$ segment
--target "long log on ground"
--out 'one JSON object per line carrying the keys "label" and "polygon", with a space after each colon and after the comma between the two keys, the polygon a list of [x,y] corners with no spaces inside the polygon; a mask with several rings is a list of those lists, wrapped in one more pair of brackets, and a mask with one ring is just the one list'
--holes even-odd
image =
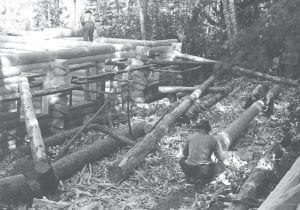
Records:
{"label": "long log on ground", "polygon": [[[282,153],[282,149],[280,145],[277,143],[271,147],[266,153],[263,158],[260,159],[255,169],[254,170],[241,187],[239,191],[239,193],[235,198],[235,200],[244,200],[257,199],[259,195],[260,192],[262,192],[261,188],[262,189],[266,188],[270,183],[275,175],[276,171],[275,164],[275,162],[272,157],[278,154]],[[235,202],[227,209],[232,210],[247,210],[250,208],[249,204],[240,202]],[[284,158],[288,158],[290,157],[286,157]],[[281,158],[283,157],[278,157]]]}
{"label": "long log on ground", "polygon": [[[68,138],[72,137],[76,132],[82,128],[82,126],[80,126],[62,132],[58,134],[45,138],[44,141],[46,147],[57,145],[62,145],[65,141]],[[30,146],[28,145],[22,145],[24,146],[17,147],[15,151],[13,152],[13,156],[17,159],[24,157],[30,154]],[[104,124],[108,124],[108,116],[106,115],[102,115],[97,117],[91,122],[93,123]],[[124,117],[126,116],[125,113],[112,113],[110,116],[112,121],[114,121],[121,117],[125,118]]]}
{"label": "long log on ground", "polygon": [[197,56],[190,55],[186,54],[184,54],[177,52],[175,56],[177,58],[182,58],[186,59],[200,62],[210,64],[214,64],[218,62],[219,61],[217,61],[210,59],[205,58]]}
{"label": "long log on ground", "polygon": [[155,47],[156,46],[167,46],[172,44],[173,43],[177,42],[177,40],[176,39],[160,40],[151,41],[145,40],[140,40],[126,39],[110,38],[100,37],[95,39],[96,42],[103,43],[121,44],[128,43],[143,46]]}
{"label": "long log on ground", "polygon": [[154,64],[163,66],[174,65],[184,65],[182,66],[191,65],[198,66],[202,64],[206,64],[205,62],[203,63],[204,62],[194,61],[184,61],[176,60],[172,61],[160,60],[151,60],[146,63],[150,64]]}
{"label": "long log on ground", "polygon": [[215,81],[216,77],[215,75],[212,75],[196,90],[188,97],[183,100],[174,110],[166,115],[157,125],[151,132],[147,134],[145,138],[131,149],[119,159],[115,161],[114,165],[109,168],[108,172],[108,178],[113,182],[120,182],[124,180],[131,171],[135,169],[147,156],[151,150],[155,149],[155,146],[168,131],[170,126],[174,124],[177,120],[193,103],[196,99],[200,97],[207,88]]}
{"label": "long log on ground", "polygon": [[[53,168],[59,180],[63,180],[70,177],[73,174],[79,170],[85,165],[92,162],[96,161],[118,149],[126,145],[126,144],[111,137],[107,136],[103,139],[96,140],[93,144],[87,146],[82,149],[64,157],[53,163]],[[120,129],[122,130],[116,131],[122,136],[124,136],[133,140],[137,139],[145,135],[145,128],[147,124],[144,122],[140,122],[132,125],[132,135],[130,135],[128,128]]]}
{"label": "long log on ground", "polygon": [[300,158],[298,158],[294,163],[290,169],[281,180],[274,190],[273,190],[267,198],[259,208],[259,210],[282,210],[280,209],[288,210],[292,210],[296,209],[297,205],[299,204],[300,198],[300,188],[299,190],[300,182],[300,174],[299,170],[300,166]]}
{"label": "long log on ground", "polygon": [[24,175],[14,175],[16,176],[12,176],[5,178],[0,179],[0,203],[10,203],[14,202],[15,203],[19,201],[27,203],[31,201],[33,195],[28,183]]}
{"label": "long log on ground", "polygon": [[121,136],[112,130],[110,129],[106,126],[102,125],[98,125],[94,124],[95,125],[91,125],[90,127],[96,129],[101,132],[108,135],[113,138],[122,142],[128,145],[134,146],[135,142],[128,138],[123,136]]}
{"label": "long log on ground", "polygon": [[24,116],[26,128],[30,142],[30,145],[33,158],[34,168],[39,177],[39,183],[42,191],[45,192],[52,191],[58,183],[51,183],[51,181],[56,181],[55,174],[54,176],[53,170],[47,157],[44,143],[42,137],[41,132],[31,100],[31,96],[28,79],[25,77],[20,77],[19,84],[20,97],[21,105],[24,111]]}
{"label": "long log on ground", "polygon": [[184,116],[188,118],[189,119],[194,119],[199,113],[205,109],[207,109],[214,105],[220,101],[229,94],[230,90],[228,89],[222,93],[218,93],[205,100],[197,99],[200,101],[198,102],[196,101],[194,105],[189,108],[185,113]]}
{"label": "long log on ground", "polygon": [[[198,88],[194,87],[178,86],[159,86],[158,89],[159,92],[162,93],[169,93],[186,92],[192,92],[196,90]],[[225,92],[225,88],[217,87],[209,87],[206,92],[213,93]]]}
{"label": "long log on ground", "polygon": [[[261,112],[262,112],[265,107],[264,101],[260,100],[258,101],[257,101],[253,104],[244,112],[243,112],[241,116],[233,122],[226,128],[222,132],[218,133],[216,137],[221,144],[224,150],[228,150],[230,146],[240,135],[248,126],[251,121]],[[266,93],[270,95],[270,98],[274,98],[278,95],[280,90],[280,86],[278,85],[274,85],[268,93]]]}
{"label": "long log on ground", "polygon": [[299,87],[299,83],[290,79],[277,77],[269,75],[268,74],[254,71],[239,67],[233,67],[233,70],[236,72],[248,75],[255,76],[257,77],[266,79],[280,84],[285,84],[294,87]]}

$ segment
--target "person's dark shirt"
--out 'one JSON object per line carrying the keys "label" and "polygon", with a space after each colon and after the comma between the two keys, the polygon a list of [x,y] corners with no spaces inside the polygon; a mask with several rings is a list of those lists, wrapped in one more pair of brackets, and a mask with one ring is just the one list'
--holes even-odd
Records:
{"label": "person's dark shirt", "polygon": [[211,157],[212,153],[214,153],[217,158],[221,161],[225,160],[222,148],[219,142],[213,137],[209,135],[206,131],[202,130],[199,131],[201,132],[191,135],[183,150],[183,155],[188,158],[184,161],[188,164],[193,165],[208,164],[212,162]]}

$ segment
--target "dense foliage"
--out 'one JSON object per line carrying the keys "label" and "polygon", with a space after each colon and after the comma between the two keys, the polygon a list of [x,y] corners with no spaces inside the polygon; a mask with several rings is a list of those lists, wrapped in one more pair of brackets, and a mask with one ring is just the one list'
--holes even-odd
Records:
{"label": "dense foliage", "polygon": [[[202,1],[186,0],[140,0],[147,4],[146,25],[148,39],[164,39],[175,38],[183,43],[182,52],[217,59],[225,56],[228,65],[238,64],[244,66],[262,69],[271,63],[272,59],[280,54],[288,38],[294,42],[298,41],[299,5],[299,0],[290,1],[286,0],[234,0],[233,8],[225,7],[230,0],[206,0]],[[95,18],[98,36],[141,39],[141,30],[137,0],[58,0],[14,1],[0,0],[0,27],[9,29],[30,30],[39,30],[50,27],[80,27],[79,20],[80,16],[85,9],[91,9]],[[228,22],[228,15],[235,20],[238,33],[230,37],[229,31],[232,26]]]}

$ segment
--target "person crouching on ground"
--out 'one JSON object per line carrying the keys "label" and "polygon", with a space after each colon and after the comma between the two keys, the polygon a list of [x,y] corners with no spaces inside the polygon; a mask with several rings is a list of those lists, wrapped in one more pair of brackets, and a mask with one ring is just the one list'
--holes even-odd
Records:
{"label": "person crouching on ground", "polygon": [[211,181],[215,174],[216,163],[211,160],[212,152],[222,164],[225,158],[224,155],[223,150],[219,142],[213,137],[209,133],[211,129],[210,124],[208,120],[202,120],[194,127],[200,130],[196,133],[188,137],[188,141],[185,146],[183,150],[183,154],[184,158],[180,159],[179,163],[183,172],[184,173],[188,183],[199,184],[205,184]]}

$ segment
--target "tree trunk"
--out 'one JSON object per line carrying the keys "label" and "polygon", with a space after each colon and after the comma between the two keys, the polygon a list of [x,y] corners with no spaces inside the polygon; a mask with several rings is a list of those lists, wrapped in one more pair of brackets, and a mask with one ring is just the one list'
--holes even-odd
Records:
{"label": "tree trunk", "polygon": [[[280,145],[277,143],[271,147],[266,153],[263,158],[260,159],[255,169],[254,170],[241,187],[238,196],[234,199],[238,200],[257,199],[259,195],[259,192],[262,192],[274,178],[276,173],[275,164],[274,160],[272,160],[272,155],[282,153],[282,149]],[[246,210],[250,208],[250,206],[249,205],[245,203],[241,203],[237,202],[238,203],[233,203],[229,208],[229,210]]]}
{"label": "tree trunk", "polygon": [[25,77],[21,77],[19,81],[19,86],[21,105],[24,111],[24,115],[26,128],[30,142],[30,144],[33,160],[35,170],[38,175],[39,183],[42,191],[46,193],[56,189],[57,183],[51,183],[51,181],[56,181],[56,179],[49,161],[46,154],[45,150],[45,146],[41,134],[41,132],[31,100],[31,96],[28,79]]}
{"label": "tree trunk", "polygon": [[176,53],[175,56],[177,58],[182,58],[191,60],[199,62],[202,62],[202,64],[206,64],[204,63],[210,64],[214,64],[218,62],[219,61],[217,61],[210,59],[204,58],[197,56],[190,55],[188,54]]}
{"label": "tree trunk", "polygon": [[[77,127],[64,131],[61,133],[45,138],[44,141],[46,147],[57,145],[62,145],[65,141],[68,138],[72,137],[82,126],[78,127]],[[17,147],[15,151],[13,152],[13,156],[17,159],[24,157],[30,154],[30,146],[28,145],[22,145],[24,146]],[[97,117],[93,120],[93,123],[106,124],[108,124],[108,116],[106,115],[102,115]],[[121,117],[125,117],[125,114],[123,113],[113,113],[109,116],[112,118],[112,121],[116,120],[116,119]],[[76,119],[71,119],[69,120],[73,121]],[[70,111],[69,115],[70,114],[74,113]],[[92,111],[89,113],[93,113]],[[78,111],[79,110],[75,111],[78,112]],[[83,114],[82,117],[84,116]]]}
{"label": "tree trunk", "polygon": [[109,173],[108,178],[113,182],[120,182],[124,180],[130,172],[144,160],[147,156],[150,151],[154,149],[156,145],[160,140],[168,131],[169,127],[174,124],[179,117],[189,108],[196,99],[200,97],[203,93],[216,79],[215,75],[213,75],[208,79],[196,90],[188,97],[180,103],[180,105],[174,109],[171,113],[167,114],[157,125],[151,132],[147,134],[145,138],[131,149],[125,154],[120,159],[116,160],[113,166],[109,168]]}
{"label": "tree trunk", "polygon": [[148,15],[147,17],[148,4],[148,0],[137,0],[137,2],[139,13],[139,17],[140,25],[141,35],[142,39],[147,40],[148,37],[147,36],[148,31],[147,30],[147,21]]}
{"label": "tree trunk", "polygon": [[[223,131],[219,133],[218,133],[216,137],[221,144],[224,150],[228,150],[230,146],[238,137],[248,126],[249,124],[253,119],[255,117],[264,109],[265,105],[263,101],[259,100],[260,101],[257,101],[253,104],[237,119],[233,122]],[[280,85],[274,85],[268,93],[272,99],[273,98],[276,97],[279,93],[280,89]]]}
{"label": "tree trunk", "polygon": [[154,47],[159,46],[165,46],[172,45],[172,43],[176,43],[178,41],[175,39],[157,40],[153,41],[145,40],[124,39],[116,38],[104,38],[103,37],[95,39],[96,42],[103,43],[120,44],[133,44],[133,45]]}
{"label": "tree trunk", "polygon": [[[159,86],[158,89],[159,92],[162,93],[170,93],[187,92],[192,92],[196,90],[197,88],[198,87],[193,87],[177,86]],[[225,92],[225,88],[219,87],[209,87],[206,92],[210,93],[214,93]]]}
{"label": "tree trunk", "polygon": [[227,33],[229,39],[232,39],[235,34],[237,31],[236,11],[235,6],[235,1],[233,0],[222,0],[223,10],[225,21]]}
{"label": "tree trunk", "polygon": [[266,79],[280,84],[285,84],[294,87],[299,87],[299,83],[295,81],[289,79],[276,77],[274,76],[269,75],[264,73],[258,72],[257,72],[243,68],[239,67],[233,67],[233,70],[236,72],[244,74],[249,75]]}
{"label": "tree trunk", "polygon": [[[71,154],[53,163],[53,168],[59,180],[63,180],[69,177],[74,173],[79,170],[88,163],[91,163],[98,160],[103,157],[113,152],[118,148],[125,146],[126,145],[122,142],[108,136],[103,139],[96,140],[93,144],[87,146],[82,149]],[[145,135],[145,131],[144,130],[146,126],[146,122],[140,122],[132,125],[132,137],[129,133],[129,129],[121,129],[118,133],[123,136],[133,139],[133,140],[141,137]]]}
{"label": "tree trunk", "polygon": [[192,106],[188,109],[184,115],[186,117],[189,119],[195,119],[198,115],[199,113],[205,109],[207,109],[211,107],[223,99],[227,94],[228,96],[229,90],[228,90],[222,93],[218,93],[205,100],[201,100],[201,98],[197,104],[197,102]]}
{"label": "tree trunk", "polygon": [[259,210],[282,210],[280,209],[288,210],[292,210],[296,209],[296,208],[299,203],[300,193],[300,188],[299,190],[300,184],[299,182],[300,178],[300,174],[299,170],[300,166],[300,158],[298,158],[295,162],[291,168],[282,179],[276,187],[267,198],[259,208]]}

